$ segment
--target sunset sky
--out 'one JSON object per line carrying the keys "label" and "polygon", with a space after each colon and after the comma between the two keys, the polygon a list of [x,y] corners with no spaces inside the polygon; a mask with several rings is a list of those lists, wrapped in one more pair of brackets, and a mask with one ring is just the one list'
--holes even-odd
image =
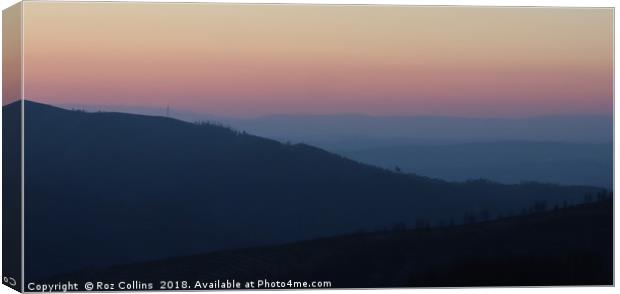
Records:
{"label": "sunset sky", "polygon": [[51,104],[77,103],[81,104],[171,107],[226,116],[248,117],[279,113],[308,113],[315,114],[360,113],[375,115],[438,115],[480,117],[520,117],[565,114],[612,114],[613,13],[612,9],[371,6],[101,3],[54,3],[26,2],[24,8],[24,98]]}

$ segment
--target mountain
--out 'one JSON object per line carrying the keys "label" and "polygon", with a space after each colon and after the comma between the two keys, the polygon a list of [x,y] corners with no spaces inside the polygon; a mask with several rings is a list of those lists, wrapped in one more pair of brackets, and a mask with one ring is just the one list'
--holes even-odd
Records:
{"label": "mountain", "polygon": [[132,278],[157,285],[160,280],[187,281],[223,281],[233,278],[241,282],[267,279],[271,281],[330,281],[335,288],[385,287],[439,287],[494,286],[613,285],[613,203],[609,198],[605,200],[467,225],[394,230],[383,232],[361,233],[281,245],[224,251],[76,272],[55,277],[47,282],[66,281],[85,282],[95,280],[111,282]]}
{"label": "mountain", "polygon": [[206,121],[216,121],[239,130],[284,142],[302,142],[368,164],[391,169],[397,166],[406,171],[444,180],[459,181],[481,178],[509,184],[531,181],[565,184],[593,185],[608,188],[612,187],[613,136],[612,132],[613,120],[611,116],[598,115],[568,115],[510,119],[441,117],[419,116],[372,116],[356,114],[322,115],[276,115],[253,118],[242,118],[219,117],[209,114],[165,108],[130,106],[66,104],[65,108],[93,111],[112,111],[151,115],[165,115],[189,122]]}
{"label": "mountain", "polygon": [[250,118],[236,118],[183,110],[137,106],[75,104],[60,105],[68,109],[79,109],[91,112],[97,111],[130,113],[148,115],[168,116],[188,122],[205,121],[215,121],[257,135],[282,141],[303,142],[333,150],[351,150],[402,145],[486,142],[507,141],[564,142],[571,143],[607,143],[613,141],[613,117],[609,115],[565,115],[513,118],[476,118],[437,116],[373,116],[361,114],[312,115],[304,114],[279,114]]}
{"label": "mountain", "polygon": [[525,181],[535,181],[562,184],[578,184],[598,186],[611,189],[613,185],[613,143],[589,144],[581,143],[506,141],[504,142],[487,142],[460,144],[428,145],[409,145],[334,151],[358,161],[386,168],[394,168],[398,166],[401,170],[452,181],[462,181],[479,178],[483,178],[504,183],[517,183]]}
{"label": "mountain", "polygon": [[[464,214],[514,214],[535,203],[550,205],[580,202],[586,194],[597,193],[602,189],[585,186],[562,186],[532,183],[517,185],[504,185],[482,180],[462,183],[452,183],[411,174],[399,173],[363,164],[305,144],[285,144],[211,124],[193,124],[169,118],[119,113],[71,111],[27,101],[25,105],[25,222],[26,274],[28,279],[39,279],[69,271],[229,249],[276,244],[342,234],[359,230],[389,227],[396,223],[412,224],[420,220],[436,222],[462,219]],[[4,115],[19,112],[19,103],[3,107]]]}

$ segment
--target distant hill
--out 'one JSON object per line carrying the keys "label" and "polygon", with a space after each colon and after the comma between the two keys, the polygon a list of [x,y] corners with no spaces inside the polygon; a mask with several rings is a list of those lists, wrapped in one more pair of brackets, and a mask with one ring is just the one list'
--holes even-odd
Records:
{"label": "distant hill", "polygon": [[[551,205],[580,202],[587,193],[598,193],[602,189],[585,186],[561,186],[531,183],[519,185],[504,185],[481,180],[464,183],[452,183],[409,174],[399,173],[359,163],[308,145],[301,144],[289,145],[210,124],[193,124],[169,118],[118,113],[90,113],[67,110],[27,101],[25,105],[25,210],[26,270],[27,278],[33,279],[85,268],[128,263],[228,249],[275,244],[387,227],[397,223],[412,224],[419,220],[438,221],[459,220],[466,214],[514,214],[536,202]],[[18,104],[3,107],[6,116],[19,111]]]}
{"label": "distant hill", "polygon": [[236,118],[183,110],[138,106],[71,104],[62,104],[65,109],[78,109],[92,112],[101,111],[163,116],[167,114],[171,117],[188,122],[205,121],[216,121],[239,130],[244,130],[250,133],[282,141],[303,142],[334,150],[353,150],[360,146],[364,149],[369,148],[424,144],[455,144],[479,142],[518,141],[581,143],[608,143],[613,141],[613,116],[604,114],[594,115],[566,115],[513,118],[477,118],[438,116],[372,116],[361,114],[312,115],[304,114],[279,114],[250,118]]}
{"label": "distant hill", "polygon": [[601,143],[597,144],[548,142],[505,141],[499,142],[436,145],[407,145],[335,151],[338,153],[362,162],[388,168],[398,167],[404,171],[452,181],[462,181],[479,178],[483,178],[505,183],[517,183],[525,181],[535,181],[562,184],[581,184],[598,186],[611,189],[613,185],[613,143]]}
{"label": "distant hill", "polygon": [[474,118],[427,116],[372,116],[357,114],[343,114],[341,115],[275,115],[249,119],[230,120],[225,122],[236,128],[258,135],[293,142],[304,142],[332,150],[355,149],[360,146],[364,148],[422,144],[451,144],[496,141],[531,141],[583,143],[607,143],[613,141],[613,117],[609,115],[578,115],[548,116],[521,118]]}
{"label": "distant hill", "polygon": [[219,117],[209,114],[165,108],[130,106],[68,104],[62,107],[92,111],[111,111],[161,116],[165,115],[189,122],[206,121],[216,121],[239,130],[284,142],[305,143],[365,163],[391,169],[397,166],[405,171],[443,180],[458,181],[482,178],[509,184],[532,181],[572,185],[590,185],[611,188],[613,180],[612,164],[613,154],[613,117],[603,115],[571,115],[522,118],[472,118],[417,116],[371,116],[358,114],[312,115],[295,114],[266,116],[255,118],[242,118]]}
{"label": "distant hill", "polygon": [[246,281],[267,279],[271,281],[330,281],[333,287],[405,287],[513,286],[586,285],[613,285],[613,202],[608,199],[602,201],[473,224],[412,229],[398,229],[386,232],[365,233],[266,247],[217,252],[107,268],[77,272],[59,276],[49,281],[90,281],[95,280],[113,282],[131,279],[155,282],[162,280],[185,281],[211,281],[231,279]]}

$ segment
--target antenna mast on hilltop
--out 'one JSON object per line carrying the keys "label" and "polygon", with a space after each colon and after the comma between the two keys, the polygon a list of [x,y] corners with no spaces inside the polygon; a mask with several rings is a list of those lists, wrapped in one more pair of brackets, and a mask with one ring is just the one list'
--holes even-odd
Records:
{"label": "antenna mast on hilltop", "polygon": [[170,108],[168,105],[166,108],[166,117],[170,117]]}

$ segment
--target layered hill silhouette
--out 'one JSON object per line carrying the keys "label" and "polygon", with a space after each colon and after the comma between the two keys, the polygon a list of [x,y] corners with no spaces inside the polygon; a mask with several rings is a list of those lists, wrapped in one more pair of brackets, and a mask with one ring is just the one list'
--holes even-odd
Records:
{"label": "layered hill silhouette", "polygon": [[367,164],[390,168],[397,166],[402,170],[448,181],[462,181],[481,178],[509,184],[532,181],[571,185],[591,185],[611,189],[613,184],[613,117],[609,115],[566,115],[513,118],[473,118],[430,116],[372,116],[359,114],[309,115],[300,114],[274,115],[251,118],[234,118],[167,108],[134,106],[74,104],[59,105],[68,109],[82,109],[90,112],[103,111],[162,116],[167,113],[171,117],[190,122],[203,121],[215,121],[239,130],[282,142],[305,143]]}
{"label": "layered hill silhouette", "polygon": [[398,166],[402,170],[453,181],[461,181],[473,178],[485,178],[504,183],[517,183],[525,181],[535,181],[562,184],[581,184],[612,188],[613,184],[613,143],[602,143],[598,144],[586,143],[505,141],[504,141],[502,142],[484,142],[461,144],[437,145],[404,145],[353,150],[344,150],[336,152],[350,158],[378,166],[391,168]]}
{"label": "layered hill silhouette", "polygon": [[217,252],[71,273],[55,277],[52,281],[76,281],[83,282],[95,280],[110,282],[121,281],[130,277],[146,282],[172,281],[222,281],[234,279],[238,281],[254,281],[266,279],[273,281],[331,281],[331,287],[345,288],[366,287],[408,287],[511,286],[588,285],[613,285],[613,202],[609,197],[599,201],[542,211],[534,211],[523,215],[458,226],[441,226],[410,229],[397,229],[385,232],[361,233],[281,245]]}
{"label": "layered hill silhouette", "polygon": [[[402,223],[459,221],[466,215],[505,215],[516,214],[535,203],[549,207],[580,202],[584,196],[600,192],[601,188],[582,186],[562,186],[532,183],[516,185],[504,185],[482,180],[463,183],[452,183],[410,174],[399,173],[367,165],[303,144],[289,145],[210,124],[194,124],[168,118],[117,113],[90,113],[66,110],[42,104],[25,101],[25,213],[26,279],[40,279],[65,272],[229,249],[270,245],[344,234],[360,230],[374,230]],[[4,115],[16,115],[20,110],[19,103],[3,107]]]}

